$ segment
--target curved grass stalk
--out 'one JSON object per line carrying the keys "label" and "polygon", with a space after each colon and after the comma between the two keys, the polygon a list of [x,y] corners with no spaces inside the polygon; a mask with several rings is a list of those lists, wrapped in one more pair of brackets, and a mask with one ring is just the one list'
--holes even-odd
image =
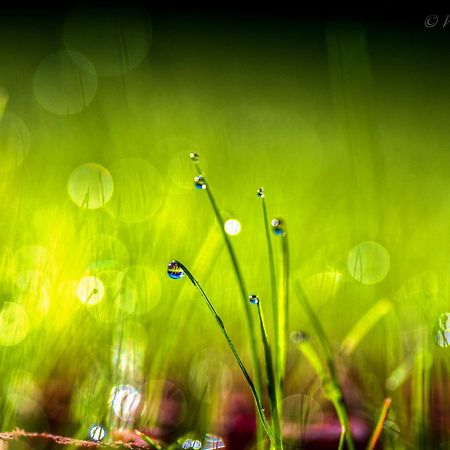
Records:
{"label": "curved grass stalk", "polygon": [[275,449],[283,449],[282,433],[281,428],[280,413],[279,415],[277,388],[275,378],[275,372],[273,364],[271,348],[268,340],[264,317],[260,301],[258,301],[257,308],[263,343],[266,365],[266,370],[268,390],[269,397],[271,408],[271,416],[275,439]]}
{"label": "curved grass stalk", "polygon": [[343,354],[349,356],[369,332],[392,308],[392,303],[386,299],[381,299],[374,304],[357,322],[352,328],[341,343],[340,349]]}
{"label": "curved grass stalk", "polygon": [[[196,167],[198,175],[201,176],[205,186],[208,198],[220,228],[222,236],[228,251],[242,297],[246,319],[250,337],[250,350],[256,389],[260,398],[262,397],[262,392],[261,367],[258,356],[258,347],[255,327],[252,318],[250,308],[248,301],[248,294],[240,267],[234,249],[228,236],[224,228],[224,221],[210,186],[201,169],[198,159],[198,154],[192,159]],[[257,429],[257,443],[262,442],[262,434],[259,426]],[[260,448],[260,443],[257,447]]]}
{"label": "curved grass stalk", "polygon": [[345,439],[346,431],[343,427],[341,430],[340,440],[339,441],[338,450],[342,450],[344,449],[344,445]]}
{"label": "curved grass stalk", "polygon": [[[354,444],[346,408],[343,399],[342,392],[337,375],[331,346],[320,322],[314,311],[310,305],[306,295],[301,286],[297,281],[296,286],[297,296],[306,314],[318,337],[325,356],[328,371],[331,378],[331,383],[327,383],[328,386],[333,388],[328,394],[328,395],[336,410],[342,428],[345,429],[347,446],[349,450],[354,450]],[[310,353],[315,351],[310,345]],[[322,364],[320,360],[317,355],[317,359],[321,365]],[[326,369],[322,368],[323,372]],[[316,371],[320,377],[319,372]],[[309,357],[306,353],[305,356]]]}
{"label": "curved grass stalk", "polygon": [[380,438],[384,424],[386,420],[391,404],[391,398],[386,398],[383,403],[383,406],[381,411],[375,428],[368,445],[366,450],[374,450],[376,445]]}
{"label": "curved grass stalk", "polygon": [[257,412],[264,429],[271,442],[275,442],[275,436],[265,416],[263,404],[254,384],[240,357],[225,327],[223,322],[208,297],[199,283],[188,269],[183,264],[178,261],[176,261],[180,268],[181,268],[192,283],[199,291],[206,302],[208,307],[216,321],[230,348],[236,361],[244,376],[249,386],[255,402]]}
{"label": "curved grass stalk", "polygon": [[273,333],[274,337],[275,349],[277,355],[279,351],[279,344],[278,340],[279,332],[278,311],[277,294],[277,286],[275,270],[275,266],[272,242],[271,239],[270,229],[266,203],[265,200],[264,193],[262,193],[261,201],[262,207],[264,227],[265,227],[265,236],[266,240],[268,257],[270,274],[271,294],[272,305],[273,325]]}

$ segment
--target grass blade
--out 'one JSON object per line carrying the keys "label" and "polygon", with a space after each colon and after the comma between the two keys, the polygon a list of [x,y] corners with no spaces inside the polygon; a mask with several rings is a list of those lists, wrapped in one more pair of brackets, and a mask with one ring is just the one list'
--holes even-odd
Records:
{"label": "grass blade", "polygon": [[352,328],[342,342],[341,347],[341,352],[346,355],[350,355],[368,333],[378,322],[383,317],[392,309],[392,303],[386,299],[381,299],[374,304],[357,322]]}
{"label": "grass blade", "polygon": [[[310,305],[306,295],[300,283],[296,283],[296,289],[298,298],[307,316],[317,335],[326,359],[327,367],[332,381],[328,383],[329,390],[328,395],[334,406],[342,427],[347,431],[345,432],[347,446],[349,450],[354,450],[354,444],[353,440],[347,412],[343,401],[342,392],[337,375],[331,346],[320,322],[314,311]],[[321,360],[317,357],[319,361]]]}
{"label": "grass blade", "polygon": [[271,407],[271,415],[275,438],[275,449],[283,449],[281,426],[278,404],[277,388],[275,378],[275,374],[270,345],[268,340],[264,317],[259,299],[257,303],[257,308],[261,332],[263,342],[266,365],[267,382],[269,398]]}
{"label": "grass blade", "polygon": [[374,450],[376,445],[380,438],[384,424],[386,420],[391,404],[391,398],[386,398],[384,401],[383,406],[381,411],[375,428],[368,445],[366,450]]}
{"label": "grass blade", "polygon": [[[248,294],[245,283],[234,249],[228,236],[224,228],[224,221],[211,188],[206,178],[202,172],[199,162],[199,156],[196,154],[191,154],[190,157],[196,168],[198,175],[202,177],[203,182],[206,189],[207,195],[215,216],[221,231],[223,239],[227,248],[238,284],[244,306],[245,315],[250,338],[250,350],[256,389],[260,398],[262,396],[262,391],[261,368],[258,356],[258,347],[255,327],[252,318],[248,300]],[[257,425],[257,442],[262,442],[262,434],[260,429]],[[260,443],[257,447],[260,448]]]}
{"label": "grass blade", "polygon": [[184,272],[192,283],[199,291],[206,302],[208,307],[216,321],[230,348],[236,361],[244,376],[249,386],[255,402],[258,415],[262,425],[267,435],[272,442],[274,442],[274,435],[272,430],[266,419],[263,406],[262,401],[248,372],[245,367],[231,339],[226,330],[223,322],[208,297],[199,283],[188,269],[183,264],[178,261],[176,261],[179,266]]}

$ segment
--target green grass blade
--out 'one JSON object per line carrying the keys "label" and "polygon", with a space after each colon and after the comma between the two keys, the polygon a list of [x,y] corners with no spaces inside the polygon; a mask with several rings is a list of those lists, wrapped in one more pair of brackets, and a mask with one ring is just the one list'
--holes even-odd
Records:
{"label": "green grass blade", "polygon": [[392,308],[392,303],[386,299],[381,299],[374,304],[357,322],[352,328],[342,342],[341,347],[341,352],[346,355],[350,355],[369,332]]}
{"label": "green grass blade", "polygon": [[343,450],[344,448],[344,444],[345,440],[346,432],[345,428],[342,428],[341,431],[339,443],[338,448],[338,450]]}
{"label": "green grass blade", "polygon": [[346,408],[343,400],[342,393],[335,366],[334,359],[330,343],[318,318],[311,306],[303,289],[298,281],[296,284],[296,290],[298,298],[307,316],[317,335],[326,359],[327,366],[331,379],[331,383],[328,384],[330,391],[328,395],[336,410],[341,426],[347,431],[345,432],[347,446],[350,450],[354,450],[354,444]]}
{"label": "green grass blade", "polygon": [[265,323],[263,312],[260,301],[258,301],[257,308],[263,344],[266,364],[266,370],[268,391],[271,408],[271,416],[275,437],[275,445],[277,449],[283,449],[281,426],[277,396],[277,389],[271,349],[268,339]]}
{"label": "green grass blade", "polygon": [[178,265],[184,272],[193,284],[199,291],[206,302],[208,307],[216,321],[230,348],[236,361],[244,376],[249,386],[255,402],[258,415],[261,421],[261,423],[267,435],[272,442],[274,442],[274,434],[265,416],[263,404],[261,399],[250,376],[243,363],[225,327],[223,322],[208,297],[199,283],[188,269],[181,263],[177,261]]}
{"label": "green grass blade", "polygon": [[[199,176],[201,175],[205,184],[207,195],[217,221],[220,228],[223,239],[230,257],[233,268],[238,284],[244,306],[245,315],[250,338],[250,350],[256,389],[260,397],[262,397],[262,392],[261,367],[258,355],[258,346],[255,327],[252,317],[248,300],[248,294],[245,283],[239,263],[229,237],[225,231],[224,226],[224,221],[212,190],[207,180],[200,167],[198,154],[193,159],[191,154],[191,160],[193,161]],[[262,434],[260,429],[257,425],[257,443],[262,442]],[[260,443],[257,447],[260,448]]]}
{"label": "green grass blade", "polygon": [[149,436],[143,433],[138,430],[135,430],[135,433],[145,442],[157,450],[162,450],[163,448],[160,444],[155,441]]}

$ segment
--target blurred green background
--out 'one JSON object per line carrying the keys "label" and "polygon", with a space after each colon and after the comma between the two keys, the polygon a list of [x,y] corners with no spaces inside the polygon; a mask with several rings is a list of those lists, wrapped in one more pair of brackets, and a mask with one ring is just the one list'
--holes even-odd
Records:
{"label": "blurred green background", "polygon": [[[165,275],[168,261],[179,258],[196,275],[217,308],[245,361],[249,361],[243,307],[229,260],[205,192],[194,189],[190,152],[198,152],[205,172],[225,217],[238,219],[243,230],[232,238],[249,290],[259,295],[271,330],[270,285],[260,201],[255,190],[264,185],[270,215],[286,219],[290,244],[291,286],[300,279],[332,342],[337,347],[351,327],[379,298],[391,299],[393,309],[378,323],[342,367],[354,375],[359,407],[372,418],[386,396],[393,396],[392,415],[402,437],[392,440],[392,448],[409,448],[419,426],[412,420],[414,361],[425,350],[433,386],[421,407],[441,449],[449,423],[448,347],[432,335],[440,315],[449,312],[450,129],[449,124],[449,29],[425,29],[421,15],[397,21],[362,18],[173,12],[134,8],[75,7],[59,14],[40,11],[4,14],[0,34],[0,105],[3,111],[0,126],[0,353],[2,431],[17,426],[86,437],[93,422],[117,426],[107,405],[111,389],[119,381],[149,395],[152,380],[171,380],[180,387],[187,411],[174,426],[175,431],[197,427],[189,411],[202,397],[208,379],[213,402],[198,421],[218,430],[225,419],[223,393],[241,390],[242,379],[204,303],[187,280],[173,281]],[[287,395],[308,394],[314,374],[293,348],[289,350]],[[380,255],[369,246],[367,260],[353,277],[348,262],[350,250],[365,240],[381,244]],[[289,329],[311,330],[292,291]],[[385,382],[400,364],[407,366],[404,383],[392,390]],[[83,303],[94,282],[83,277],[97,277],[96,304]],[[274,239],[277,268],[280,244]],[[74,173],[87,162],[95,165]],[[364,283],[366,274],[377,282]]]}

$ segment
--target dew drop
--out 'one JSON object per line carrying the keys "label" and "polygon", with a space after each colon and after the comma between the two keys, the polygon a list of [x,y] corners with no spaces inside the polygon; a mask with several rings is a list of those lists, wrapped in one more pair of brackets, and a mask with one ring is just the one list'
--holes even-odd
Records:
{"label": "dew drop", "polygon": [[201,443],[199,440],[194,440],[192,443],[191,448],[196,449],[201,449],[202,444]]}
{"label": "dew drop", "polygon": [[182,449],[188,449],[192,447],[192,440],[190,439],[186,439],[182,444]]}
{"label": "dew drop", "polygon": [[271,222],[273,232],[277,235],[281,236],[285,236],[286,234],[286,232],[285,225],[282,219],[278,218],[274,218]]}
{"label": "dew drop", "polygon": [[198,162],[199,160],[199,154],[192,152],[191,152],[189,156],[192,161],[194,162]]}
{"label": "dew drop", "polygon": [[290,339],[294,344],[298,344],[305,341],[309,340],[309,335],[306,333],[300,330],[295,330],[297,331],[293,331],[290,335]]}
{"label": "dew drop", "polygon": [[111,405],[115,415],[121,419],[125,421],[129,421],[134,419],[141,401],[141,394],[133,386],[127,385],[119,385],[112,388],[111,399]]}
{"label": "dew drop", "polygon": [[175,261],[171,261],[168,265],[167,272],[169,277],[173,279],[179,279],[183,277],[184,276],[184,272],[177,261],[173,260]]}
{"label": "dew drop", "polygon": [[204,450],[210,450],[224,448],[226,447],[222,438],[219,436],[207,433],[204,438],[203,449]]}
{"label": "dew drop", "polygon": [[203,190],[207,188],[206,183],[202,175],[199,175],[194,178],[194,183],[196,188],[200,190]]}
{"label": "dew drop", "polygon": [[261,186],[257,191],[257,194],[259,198],[264,198],[264,190]]}
{"label": "dew drop", "polygon": [[435,338],[436,342],[439,346],[444,348],[446,347],[450,347],[450,313],[445,313],[440,315],[438,322],[437,328],[435,334]]}
{"label": "dew drop", "polygon": [[100,425],[96,424],[90,428],[89,432],[89,436],[91,440],[98,442],[102,441],[105,438],[106,432],[104,428]]}
{"label": "dew drop", "polygon": [[253,294],[249,296],[249,299],[250,303],[255,304],[255,305],[260,303],[258,302],[260,301],[258,296],[254,294]]}

